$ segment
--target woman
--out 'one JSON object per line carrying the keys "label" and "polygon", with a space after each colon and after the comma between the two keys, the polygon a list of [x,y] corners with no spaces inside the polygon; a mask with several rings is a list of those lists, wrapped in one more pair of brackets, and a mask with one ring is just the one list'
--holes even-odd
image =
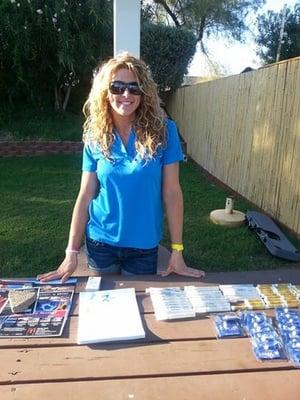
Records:
{"label": "woman", "polygon": [[123,53],[104,64],[95,76],[90,94],[84,108],[86,119],[84,126],[84,142],[82,176],[80,191],[74,208],[65,259],[57,270],[37,276],[42,281],[57,279],[66,280],[76,269],[78,255],[83,235],[86,234],[86,249],[89,268],[101,274],[108,273],[139,274],[156,274],[158,244],[161,238],[162,212],[162,197],[165,205],[172,245],[172,251],[165,276],[172,272],[184,275],[198,277],[204,276],[204,272],[188,268],[185,263],[182,254],[183,201],[179,182],[178,163],[183,157],[175,124],[166,118],[161,108],[156,86],[146,65],[127,53]]}

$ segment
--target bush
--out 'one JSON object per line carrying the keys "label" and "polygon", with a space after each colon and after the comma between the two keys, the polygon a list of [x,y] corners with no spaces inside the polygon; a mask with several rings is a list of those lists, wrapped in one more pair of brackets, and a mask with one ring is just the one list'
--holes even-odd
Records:
{"label": "bush", "polygon": [[[40,110],[52,108],[65,111],[70,98],[70,109],[79,112],[89,92],[93,70],[100,61],[112,55],[113,45],[113,16],[112,3],[105,0],[84,0],[80,1],[60,0],[30,0],[22,2],[17,0],[1,0],[0,5],[0,87],[2,107],[19,107],[25,103],[32,104]],[[160,90],[174,89],[180,86],[196,47],[196,39],[193,33],[182,28],[153,24],[143,18],[141,38],[141,56],[149,65]]]}
{"label": "bush", "polygon": [[180,86],[187,71],[190,62],[196,50],[197,39],[193,33],[185,29],[167,26],[160,24],[153,24],[148,22],[144,22],[142,27],[141,38],[141,56],[150,67],[155,81],[161,91],[168,89],[174,90]]}

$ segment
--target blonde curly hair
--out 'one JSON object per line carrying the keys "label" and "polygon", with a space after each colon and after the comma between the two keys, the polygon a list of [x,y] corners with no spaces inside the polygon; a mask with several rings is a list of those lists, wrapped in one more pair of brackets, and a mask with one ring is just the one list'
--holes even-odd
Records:
{"label": "blonde curly hair", "polygon": [[125,52],[120,54],[106,62],[100,67],[94,76],[92,87],[88,99],[84,105],[83,110],[86,120],[83,126],[84,131],[83,140],[85,143],[93,141],[100,145],[101,150],[107,159],[111,159],[111,147],[114,140],[113,123],[110,105],[108,98],[109,85],[112,80],[113,75],[120,69],[127,69],[133,72],[142,91],[141,100],[140,104],[135,113],[135,119],[133,123],[133,127],[136,135],[136,149],[143,159],[152,159],[159,147],[165,144],[166,115],[161,107],[161,102],[158,95],[157,86],[152,77],[149,69],[146,64],[142,61]]}

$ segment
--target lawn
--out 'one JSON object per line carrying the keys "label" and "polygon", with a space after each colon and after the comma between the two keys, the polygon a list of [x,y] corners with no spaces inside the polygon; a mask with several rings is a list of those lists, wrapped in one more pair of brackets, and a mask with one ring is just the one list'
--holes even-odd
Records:
{"label": "lawn", "polygon": [[[32,276],[58,266],[63,257],[67,239],[72,210],[79,186],[80,178],[81,156],[53,155],[48,156],[0,158],[0,193],[2,206],[0,212],[0,276],[11,277]],[[205,177],[192,161],[181,165],[181,181],[185,203],[185,216],[184,231],[185,257],[189,265],[211,271],[266,269],[282,267],[291,267],[293,263],[277,259],[271,256],[255,235],[244,226],[237,228],[228,228],[212,224],[209,220],[210,211],[217,208],[224,208],[227,193]],[[235,208],[245,212],[250,207],[244,202],[236,201]],[[300,241],[289,235],[295,245],[300,249]],[[167,233],[164,234],[163,244],[168,245]]]}
{"label": "lawn", "polygon": [[0,107],[0,140],[3,139],[24,140],[29,139],[54,140],[70,140],[81,141],[82,133],[83,116],[73,112],[56,112],[50,108],[46,109],[38,109],[24,105],[13,110],[6,108]]}

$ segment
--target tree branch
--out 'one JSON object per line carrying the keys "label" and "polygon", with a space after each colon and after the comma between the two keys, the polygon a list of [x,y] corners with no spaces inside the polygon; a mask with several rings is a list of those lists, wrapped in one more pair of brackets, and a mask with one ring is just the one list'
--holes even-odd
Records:
{"label": "tree branch", "polygon": [[200,47],[202,52],[206,58],[209,66],[211,71],[212,68],[214,74],[218,75],[218,69],[217,71],[216,65],[212,60],[204,44],[203,39],[201,39],[199,43],[200,43]]}
{"label": "tree branch", "polygon": [[[197,32],[197,40],[201,43],[203,38],[204,32],[206,26],[206,22],[207,14],[206,14],[201,17],[199,29],[198,27]],[[202,45],[201,46],[202,48]]]}
{"label": "tree branch", "polygon": [[178,4],[179,4],[182,16],[183,24],[184,25],[186,24],[186,20],[183,8],[180,0],[178,0]]}
{"label": "tree branch", "polygon": [[156,3],[161,4],[173,21],[178,29],[181,26],[179,21],[177,17],[173,12],[168,5],[165,0],[154,0],[155,2]]}

